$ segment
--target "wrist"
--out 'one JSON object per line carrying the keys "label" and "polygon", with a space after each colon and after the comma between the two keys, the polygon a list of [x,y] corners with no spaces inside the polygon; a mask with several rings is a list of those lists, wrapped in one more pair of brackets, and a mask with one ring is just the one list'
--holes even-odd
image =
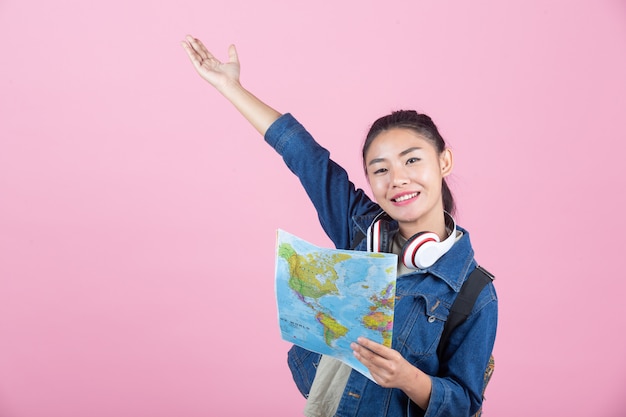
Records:
{"label": "wrist", "polygon": [[239,80],[228,79],[222,84],[215,87],[219,92],[226,97],[229,98],[233,97],[246,91],[239,81]]}
{"label": "wrist", "polygon": [[432,382],[431,377],[419,369],[415,367],[413,375],[407,382],[407,384],[402,389],[409,398],[423,410],[427,409],[430,399],[432,388]]}

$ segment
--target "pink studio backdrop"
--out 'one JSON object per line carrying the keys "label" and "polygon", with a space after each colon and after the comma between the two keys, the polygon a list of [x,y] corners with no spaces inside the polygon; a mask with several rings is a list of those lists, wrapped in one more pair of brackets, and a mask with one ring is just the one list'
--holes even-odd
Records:
{"label": "pink studio backdrop", "polygon": [[416,108],[433,116],[455,152],[456,164],[452,185],[460,207],[458,222],[470,230],[479,261],[496,274],[501,307],[495,373],[487,394],[485,416],[583,416],[618,417],[626,415],[626,339],[623,258],[626,124],[626,4],[617,0],[470,2],[408,0],[295,2],[283,0],[214,2],[189,0],[163,1],[1,0],[0,5],[0,417],[84,417],[300,415],[304,403],[291,380],[286,364],[287,343],[280,341],[273,290],[275,229],[281,228],[321,245],[329,245],[302,189],[278,157],[219,95],[195,74],[178,42],[189,32],[201,38],[223,59],[230,41],[237,44],[242,62],[244,84],[279,110],[293,112],[351,173],[358,186],[366,187],[359,161],[360,144],[371,121],[398,108]]}

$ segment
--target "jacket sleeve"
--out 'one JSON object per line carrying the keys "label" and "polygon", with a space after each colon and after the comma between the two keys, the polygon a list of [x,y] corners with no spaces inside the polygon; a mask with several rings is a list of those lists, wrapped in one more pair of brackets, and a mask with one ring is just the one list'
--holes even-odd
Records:
{"label": "jacket sleeve", "polygon": [[272,124],[265,135],[265,141],[280,154],[288,167],[299,179],[316,210],[322,227],[337,248],[348,248],[354,235],[352,224],[352,216],[375,210],[376,206],[361,189],[356,190],[353,183],[349,180],[347,172],[340,166],[331,160],[328,150],[319,145],[300,123],[290,114],[285,114]]}
{"label": "jacket sleeve", "polygon": [[430,402],[425,417],[438,417],[473,416],[482,405],[482,397],[484,385],[484,374],[489,362],[496,336],[498,302],[493,284],[488,284],[476,304],[473,311],[466,321],[451,334],[449,346],[443,356],[438,376],[432,376],[432,388]]}
{"label": "jacket sleeve", "polygon": [[288,365],[295,383],[301,394],[307,399],[314,380],[317,368],[321,358],[320,354],[309,351],[296,345],[293,345],[288,352]]}

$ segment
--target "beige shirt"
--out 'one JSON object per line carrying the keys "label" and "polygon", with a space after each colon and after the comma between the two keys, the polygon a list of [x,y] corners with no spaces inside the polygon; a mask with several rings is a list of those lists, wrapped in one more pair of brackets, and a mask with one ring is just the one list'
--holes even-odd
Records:
{"label": "beige shirt", "polygon": [[345,388],[348,379],[352,370],[351,367],[340,361],[329,356],[322,355],[304,410],[305,417],[330,417],[334,416]]}

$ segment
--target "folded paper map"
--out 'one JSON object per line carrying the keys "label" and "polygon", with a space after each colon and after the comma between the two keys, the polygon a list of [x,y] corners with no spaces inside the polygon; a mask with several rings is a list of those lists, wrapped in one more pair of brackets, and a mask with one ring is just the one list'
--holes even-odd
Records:
{"label": "folded paper map", "polygon": [[337,358],[372,380],[369,370],[353,356],[350,344],[362,336],[390,347],[393,327],[397,255],[321,248],[279,229],[277,236],[275,286],[281,335],[283,339],[311,351]]}

